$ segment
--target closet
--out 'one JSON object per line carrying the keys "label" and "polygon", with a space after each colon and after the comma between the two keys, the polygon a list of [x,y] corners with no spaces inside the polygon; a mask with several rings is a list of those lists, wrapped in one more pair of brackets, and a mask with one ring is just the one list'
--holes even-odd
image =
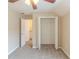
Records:
{"label": "closet", "polygon": [[43,17],[39,17],[38,22],[38,42],[39,50],[41,48],[41,44],[55,44],[55,48],[58,49],[58,17],[54,17],[50,16],[51,17],[47,17],[43,16],[45,17],[41,16]]}

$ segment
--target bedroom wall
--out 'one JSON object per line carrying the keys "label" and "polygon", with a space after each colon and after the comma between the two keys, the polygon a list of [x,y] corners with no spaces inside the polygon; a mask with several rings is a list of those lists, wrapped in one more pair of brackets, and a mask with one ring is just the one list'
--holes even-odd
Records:
{"label": "bedroom wall", "polygon": [[61,35],[60,39],[61,38],[60,42],[60,46],[63,51],[64,51],[69,58],[70,54],[70,14],[68,13],[62,17],[61,18],[60,23],[61,21],[60,25],[61,27],[60,31],[61,29],[60,33],[61,31],[60,35]]}
{"label": "bedroom wall", "polygon": [[12,53],[18,46],[19,48],[19,29],[20,31],[19,26],[20,14],[14,11],[9,7],[8,10],[8,54]]}

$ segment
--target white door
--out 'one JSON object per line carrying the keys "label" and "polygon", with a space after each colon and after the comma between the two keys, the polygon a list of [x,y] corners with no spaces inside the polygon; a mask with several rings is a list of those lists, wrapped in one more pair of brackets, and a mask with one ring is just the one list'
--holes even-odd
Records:
{"label": "white door", "polygon": [[29,38],[29,33],[28,24],[28,20],[24,19],[21,19],[21,46],[22,48],[25,44],[27,40],[28,42]]}

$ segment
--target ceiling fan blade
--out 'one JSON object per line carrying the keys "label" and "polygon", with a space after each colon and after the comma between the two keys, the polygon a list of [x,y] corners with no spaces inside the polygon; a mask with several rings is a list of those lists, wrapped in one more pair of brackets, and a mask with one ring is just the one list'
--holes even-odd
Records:
{"label": "ceiling fan blade", "polygon": [[57,0],[44,0],[50,3],[53,3]]}
{"label": "ceiling fan blade", "polygon": [[15,2],[19,0],[8,0],[8,2],[14,3]]}
{"label": "ceiling fan blade", "polygon": [[33,0],[30,0],[30,1],[32,5],[33,9],[37,9],[37,5],[35,4]]}

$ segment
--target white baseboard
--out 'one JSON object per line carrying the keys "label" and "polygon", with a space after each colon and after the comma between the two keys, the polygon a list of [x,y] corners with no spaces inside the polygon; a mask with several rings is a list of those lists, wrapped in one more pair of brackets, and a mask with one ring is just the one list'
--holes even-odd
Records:
{"label": "white baseboard", "polygon": [[19,46],[17,46],[12,50],[7,54],[9,55],[16,50]]}
{"label": "white baseboard", "polygon": [[61,47],[58,48],[61,49],[68,57],[69,59],[70,57],[70,55]]}

